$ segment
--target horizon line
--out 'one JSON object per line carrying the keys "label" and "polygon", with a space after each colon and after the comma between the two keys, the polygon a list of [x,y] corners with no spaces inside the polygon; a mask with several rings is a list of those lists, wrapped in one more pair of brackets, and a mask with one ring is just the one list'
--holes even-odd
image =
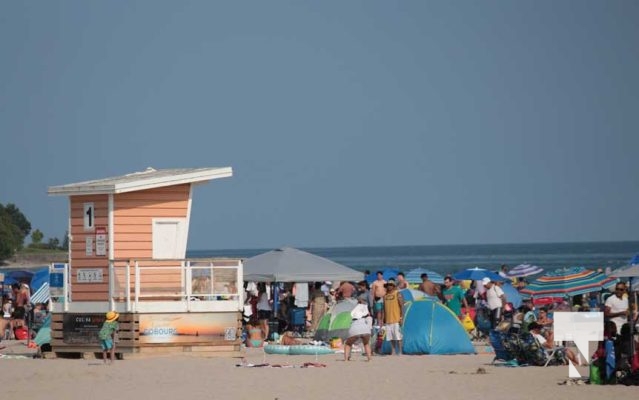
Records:
{"label": "horizon line", "polygon": [[275,247],[252,247],[230,248],[204,249],[187,249],[187,251],[202,251],[253,250],[270,250],[279,249],[285,247],[290,247],[300,249],[325,249],[364,248],[387,247],[393,248],[408,247],[443,247],[466,246],[503,246],[526,245],[575,244],[594,244],[617,243],[635,243],[639,244],[639,240],[604,240],[600,241],[592,240],[590,241],[578,241],[556,242],[521,242],[499,243],[471,243],[449,244],[414,244],[392,245],[370,245],[326,246],[299,246],[283,245]]}

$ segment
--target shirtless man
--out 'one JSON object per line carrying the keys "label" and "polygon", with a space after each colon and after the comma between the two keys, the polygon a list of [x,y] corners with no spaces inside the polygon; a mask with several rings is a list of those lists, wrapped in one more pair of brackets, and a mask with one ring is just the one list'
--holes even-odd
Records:
{"label": "shirtless man", "polygon": [[382,325],[383,298],[386,294],[386,282],[383,278],[383,272],[378,270],[377,275],[377,279],[371,284],[370,289],[370,295],[372,298],[373,309],[376,320],[376,325]]}
{"label": "shirtless man", "polygon": [[406,289],[409,288],[409,285],[405,278],[405,276],[403,272],[399,272],[397,275],[397,289],[400,290]]}
{"label": "shirtless man", "polygon": [[424,273],[420,276],[423,282],[419,285],[418,289],[425,293],[431,297],[439,298],[445,304],[445,299],[442,294],[440,286],[429,280],[427,275],[428,274]]}

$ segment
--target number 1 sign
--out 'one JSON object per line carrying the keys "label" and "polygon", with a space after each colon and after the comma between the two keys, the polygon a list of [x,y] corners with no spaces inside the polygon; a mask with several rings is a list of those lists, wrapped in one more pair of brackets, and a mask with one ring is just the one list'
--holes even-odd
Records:
{"label": "number 1 sign", "polygon": [[94,229],[95,212],[94,207],[94,203],[84,203],[84,211],[83,215],[84,219],[84,230],[87,231],[93,231]]}

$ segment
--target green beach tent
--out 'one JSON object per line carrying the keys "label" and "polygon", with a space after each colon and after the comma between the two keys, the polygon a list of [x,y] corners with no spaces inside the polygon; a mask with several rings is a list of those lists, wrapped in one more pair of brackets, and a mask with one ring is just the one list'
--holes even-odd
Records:
{"label": "green beach tent", "polygon": [[315,333],[314,339],[328,342],[331,338],[338,337],[344,340],[348,337],[348,332],[352,321],[351,312],[358,303],[353,299],[345,299],[335,304],[322,318]]}

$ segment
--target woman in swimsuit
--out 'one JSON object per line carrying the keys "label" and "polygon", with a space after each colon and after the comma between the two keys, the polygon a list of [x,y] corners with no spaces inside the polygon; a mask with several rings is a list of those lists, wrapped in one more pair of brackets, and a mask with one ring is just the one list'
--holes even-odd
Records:
{"label": "woman in swimsuit", "polygon": [[262,347],[264,340],[264,333],[262,329],[258,324],[254,324],[250,323],[246,325],[248,336],[246,343],[246,347]]}

